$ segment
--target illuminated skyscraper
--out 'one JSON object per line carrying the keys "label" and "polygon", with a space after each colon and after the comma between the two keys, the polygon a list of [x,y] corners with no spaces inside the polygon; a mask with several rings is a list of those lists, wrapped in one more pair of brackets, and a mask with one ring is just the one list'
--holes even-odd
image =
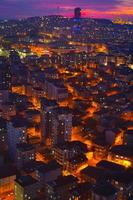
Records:
{"label": "illuminated skyscraper", "polygon": [[7,135],[9,155],[12,160],[16,160],[17,153],[16,149],[17,151],[17,145],[21,143],[26,143],[27,135],[26,137],[27,133],[26,135],[27,128],[27,124],[25,120],[26,119],[23,119],[17,116],[13,117],[9,122],[8,120],[7,127]]}
{"label": "illuminated skyscraper", "polygon": [[74,18],[79,19],[81,18],[81,8],[75,8],[74,13]]}
{"label": "illuminated skyscraper", "polygon": [[41,127],[42,139],[42,143],[46,143],[46,141],[49,137],[50,139],[50,135],[52,131],[52,119],[53,109],[57,107],[58,105],[55,100],[49,100],[45,98],[42,98],[41,101]]}
{"label": "illuminated skyscraper", "polygon": [[8,101],[8,97],[10,89],[11,89],[11,74],[10,67],[9,63],[7,59],[3,57],[0,57],[0,104],[2,103],[6,103],[4,102]]}
{"label": "illuminated skyscraper", "polygon": [[71,137],[72,125],[72,115],[71,110],[67,107],[59,107],[52,110],[52,118],[51,122],[52,126],[51,135],[51,142],[52,146],[59,144],[61,144],[67,141],[70,141]]}

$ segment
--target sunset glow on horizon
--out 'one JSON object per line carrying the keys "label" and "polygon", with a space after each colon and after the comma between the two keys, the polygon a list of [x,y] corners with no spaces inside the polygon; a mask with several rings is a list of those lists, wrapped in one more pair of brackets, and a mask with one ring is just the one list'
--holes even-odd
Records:
{"label": "sunset glow on horizon", "polygon": [[69,17],[73,17],[73,9],[76,7],[81,7],[82,9],[82,16],[85,17],[106,18],[116,18],[114,17],[132,18],[133,16],[133,4],[132,0],[102,0],[102,2],[99,0],[89,0],[91,1],[85,0],[34,0],[1,0],[0,3],[0,18],[19,18],[35,16],[42,16],[54,14],[61,15]]}

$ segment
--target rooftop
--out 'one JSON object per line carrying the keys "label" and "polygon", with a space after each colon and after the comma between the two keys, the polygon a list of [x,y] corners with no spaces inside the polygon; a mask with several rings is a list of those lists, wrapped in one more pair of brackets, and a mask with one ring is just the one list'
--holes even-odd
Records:
{"label": "rooftop", "polygon": [[73,141],[69,142],[65,142],[64,144],[57,145],[56,148],[58,148],[62,150],[73,150],[75,148],[80,148],[81,151],[86,152],[88,151],[87,146],[87,145],[79,141]]}
{"label": "rooftop", "polygon": [[41,173],[47,173],[47,172],[55,170],[61,168],[61,164],[60,166],[55,160],[54,160],[50,161],[50,162],[46,164],[44,163],[45,164],[39,167],[38,168],[37,170]]}
{"label": "rooftop", "polygon": [[57,87],[66,89],[66,87],[64,85],[64,81],[61,79],[55,79],[57,80],[53,79],[47,79],[47,81],[51,83],[55,86]]}
{"label": "rooftop", "polygon": [[35,150],[34,146],[30,144],[24,143],[19,143],[21,144],[17,144],[17,148],[18,150],[23,152],[28,151]]}
{"label": "rooftop", "polygon": [[45,163],[41,161],[31,161],[27,163],[26,163],[24,167],[24,171],[27,173],[29,173],[34,171],[38,169],[39,167],[44,165]]}
{"label": "rooftop", "polygon": [[133,147],[130,147],[126,145],[117,145],[113,147],[112,147],[110,151],[112,152],[110,153],[114,153],[114,154],[126,157],[133,157]]}
{"label": "rooftop", "polygon": [[49,107],[53,107],[58,105],[56,101],[54,100],[50,100],[46,98],[41,98],[41,103],[42,107],[45,106]]}
{"label": "rooftop", "polygon": [[72,113],[72,110],[68,107],[58,107],[53,110],[60,115],[64,115],[67,114],[65,115],[70,114]]}
{"label": "rooftop", "polygon": [[88,160],[84,154],[76,156],[69,160],[69,162],[73,164],[74,165],[80,164],[84,162],[88,162],[86,161]]}
{"label": "rooftop", "polygon": [[3,165],[5,166],[1,166],[0,169],[0,179],[13,176],[16,176],[17,172],[16,168],[12,167],[14,166],[8,165]]}
{"label": "rooftop", "polygon": [[53,74],[54,72],[54,74],[58,73],[57,69],[56,69],[53,67],[47,67],[49,68],[45,68],[44,71],[46,73]]}
{"label": "rooftop", "polygon": [[107,197],[112,195],[112,196],[116,194],[117,191],[115,187],[109,183],[101,183],[103,184],[98,184],[94,187],[93,192],[98,195],[101,196]]}
{"label": "rooftop", "polygon": [[29,176],[22,176],[14,181],[18,182],[17,183],[23,187],[24,187],[34,184],[38,182],[37,180],[28,175]]}
{"label": "rooftop", "polygon": [[87,167],[81,171],[81,175],[82,174],[95,179],[98,179],[102,177],[105,177],[106,173],[105,175],[105,170],[97,167],[87,166],[89,167]]}
{"label": "rooftop", "polygon": [[128,130],[124,133],[127,135],[133,135],[133,130]]}
{"label": "rooftop", "polygon": [[117,172],[113,174],[109,175],[109,178],[116,181],[125,185],[128,185],[133,183],[133,174],[129,172],[125,171],[126,172],[118,172],[120,173]]}
{"label": "rooftop", "polygon": [[88,190],[92,190],[93,185],[89,182],[85,182],[83,183],[79,183],[76,188],[72,189],[70,192],[72,195],[77,196],[83,195],[88,192],[90,191]]}
{"label": "rooftop", "polygon": [[49,182],[48,185],[50,185],[50,186],[55,188],[60,187],[64,187],[66,185],[72,184],[74,181],[74,183],[77,182],[77,178],[71,175],[67,175],[69,176],[62,176],[58,177],[55,181]]}
{"label": "rooftop", "polygon": [[102,161],[98,162],[96,166],[103,169],[111,171],[120,171],[125,169],[122,165],[116,164],[116,163],[105,160],[100,160]]}
{"label": "rooftop", "polygon": [[18,128],[27,127],[27,120],[26,119],[16,115],[17,116],[12,117],[11,122],[15,128]]}

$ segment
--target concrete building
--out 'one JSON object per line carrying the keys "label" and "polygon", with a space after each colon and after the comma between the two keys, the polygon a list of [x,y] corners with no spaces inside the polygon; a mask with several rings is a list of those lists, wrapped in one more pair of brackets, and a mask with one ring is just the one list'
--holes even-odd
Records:
{"label": "concrete building", "polygon": [[54,80],[56,79],[47,79],[45,82],[46,95],[47,97],[48,98],[52,100],[56,100],[58,102],[64,101],[64,100],[68,99],[68,93],[67,89],[64,85],[64,82],[62,80],[58,79]]}
{"label": "concrete building", "polygon": [[81,18],[81,8],[75,8],[74,11],[74,18],[79,19]]}
{"label": "concrete building", "polygon": [[54,100],[49,100],[45,98],[41,98],[41,142],[46,144],[49,139],[50,141],[50,137],[52,130],[52,115],[53,109],[57,107],[58,105],[56,101]]}
{"label": "concrete building", "polygon": [[57,179],[57,177],[62,175],[62,169],[61,165],[60,165],[54,160],[50,161],[50,162],[39,167],[36,171],[36,177],[42,185],[42,187],[44,187],[44,183],[45,184],[48,182],[53,181]]}
{"label": "concrete building", "polygon": [[2,113],[2,117],[8,120],[11,118],[9,117],[14,117],[12,116],[16,115],[16,106],[11,102],[5,102],[7,103],[3,103],[1,106]]}
{"label": "concrete building", "polygon": [[32,145],[25,143],[19,143],[21,144],[17,144],[16,152],[17,150],[16,163],[18,168],[23,168],[26,164],[32,162],[30,161],[35,161],[35,147],[32,146]]}
{"label": "concrete building", "polygon": [[67,200],[69,196],[69,192],[70,188],[73,188],[77,186],[77,178],[71,175],[67,176],[62,176],[58,177],[55,181],[48,182],[46,186],[47,190],[46,199],[49,200]]}
{"label": "concrete building", "polygon": [[3,150],[7,148],[7,121],[3,118],[0,117],[0,144],[1,150]]}
{"label": "concrete building", "polygon": [[124,145],[117,145],[113,147],[112,147],[109,152],[108,155],[108,160],[115,162],[122,165],[126,167],[132,167],[133,165],[133,150],[132,146]]}
{"label": "concrete building", "polygon": [[8,142],[8,146],[9,154],[11,159],[16,160],[16,156],[17,144],[22,143],[26,143],[27,137],[27,123],[25,119],[21,118],[16,116],[17,117],[12,118],[12,120],[10,120],[7,124],[7,132]]}
{"label": "concrete building", "polygon": [[93,185],[89,182],[85,182],[83,183],[78,183],[76,187],[71,189],[69,193],[69,200],[81,200],[92,199],[92,191]]}
{"label": "concrete building", "polygon": [[2,57],[1,55],[0,60],[0,104],[5,103],[7,101],[8,101],[9,96],[9,92],[11,88],[11,71],[9,61],[5,58],[7,57]]}
{"label": "concrete building", "polygon": [[32,200],[37,197],[38,197],[38,193],[40,188],[39,183],[38,181],[30,176],[23,176],[21,177],[16,179],[15,182],[15,196],[14,200]]}
{"label": "concrete building", "polygon": [[63,142],[70,141],[71,139],[72,123],[72,114],[71,110],[67,107],[57,107],[59,108],[55,108],[52,112],[53,112],[51,124],[52,124],[52,128],[51,137],[51,142],[52,146],[54,146],[58,144],[65,143]]}
{"label": "concrete building", "polygon": [[133,144],[133,130],[127,130],[124,135],[124,144],[128,146],[132,146]]}
{"label": "concrete building", "polygon": [[87,167],[82,170],[81,171],[81,179],[84,183],[85,182],[87,181],[93,183],[94,185],[97,181],[98,180],[101,178],[103,179],[104,178],[106,174],[105,175],[105,170],[97,167],[87,166],[89,167]]}
{"label": "concrete building", "polygon": [[74,173],[81,171],[79,169],[83,166],[88,166],[87,161],[88,163],[88,160],[84,154],[83,154],[76,156],[68,160],[67,159],[66,166],[66,170],[71,173],[73,173],[76,172]]}
{"label": "concrete building", "polygon": [[92,191],[92,200],[117,200],[117,190],[114,186],[109,183],[108,183],[104,182],[106,183],[97,184],[95,185]]}
{"label": "concrete building", "polygon": [[132,173],[125,171],[123,172],[119,172],[112,174],[109,176],[110,182],[113,185],[117,188],[118,194],[118,199],[127,200],[129,196],[130,197],[133,193],[133,177]]}
{"label": "concrete building", "polygon": [[93,146],[94,148],[94,153],[93,154],[95,159],[99,159],[99,158],[103,159],[107,157],[108,153],[109,145],[105,142],[98,139],[96,140],[95,138]]}
{"label": "concrete building", "polygon": [[83,143],[79,141],[73,141],[69,142],[66,142],[63,144],[58,145],[54,147],[54,157],[57,161],[57,162],[63,166],[63,168],[67,166],[66,165],[67,160],[71,159],[76,156],[80,155],[87,152],[88,150],[87,151],[87,146]]}

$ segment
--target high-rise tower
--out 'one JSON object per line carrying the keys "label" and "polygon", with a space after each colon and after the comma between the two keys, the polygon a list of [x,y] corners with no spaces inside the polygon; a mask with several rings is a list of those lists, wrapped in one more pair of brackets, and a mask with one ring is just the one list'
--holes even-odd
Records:
{"label": "high-rise tower", "polygon": [[81,8],[75,8],[74,13],[74,18],[76,19],[80,19],[81,17]]}

